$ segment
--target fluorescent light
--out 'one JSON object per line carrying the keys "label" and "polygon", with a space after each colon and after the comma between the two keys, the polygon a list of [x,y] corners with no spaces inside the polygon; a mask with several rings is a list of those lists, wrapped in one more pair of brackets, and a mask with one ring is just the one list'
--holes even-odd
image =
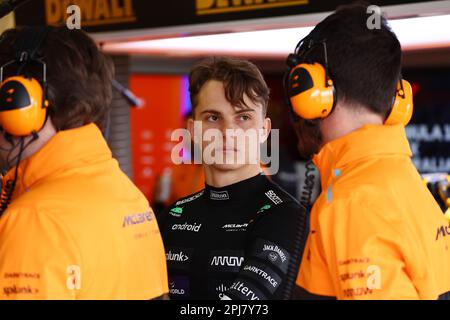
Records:
{"label": "fluorescent light", "polygon": [[407,19],[391,20],[390,23],[393,30],[399,39],[404,49],[417,49],[443,47],[450,47],[450,15],[440,15],[438,16],[432,16],[412,18]]}
{"label": "fluorescent light", "polygon": [[[297,42],[309,33],[313,27],[279,29],[198,36],[154,40],[150,40],[115,43],[105,43],[103,47],[107,52],[114,52],[141,53],[154,55],[181,56],[221,54],[227,55],[283,57],[293,51]],[[444,47],[450,47],[450,15],[441,15],[394,20],[390,21],[391,27],[398,37],[404,50]]]}

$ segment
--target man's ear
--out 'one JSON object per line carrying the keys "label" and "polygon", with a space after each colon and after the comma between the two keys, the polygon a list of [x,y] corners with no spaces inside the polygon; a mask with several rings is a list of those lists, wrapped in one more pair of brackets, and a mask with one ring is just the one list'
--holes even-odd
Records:
{"label": "man's ear", "polygon": [[263,124],[264,122],[262,130],[260,137],[260,142],[261,144],[265,142],[268,138],[271,131],[271,119],[269,118],[265,118]]}

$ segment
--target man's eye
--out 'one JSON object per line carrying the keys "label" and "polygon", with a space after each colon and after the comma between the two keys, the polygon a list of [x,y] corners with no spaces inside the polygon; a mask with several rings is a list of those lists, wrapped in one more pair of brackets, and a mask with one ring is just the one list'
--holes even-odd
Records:
{"label": "man's eye", "polygon": [[242,115],[238,118],[242,121],[247,121],[251,119],[252,118],[248,115]]}
{"label": "man's eye", "polygon": [[211,115],[207,117],[207,121],[214,122],[218,121],[219,117],[218,119],[218,116],[214,115]]}

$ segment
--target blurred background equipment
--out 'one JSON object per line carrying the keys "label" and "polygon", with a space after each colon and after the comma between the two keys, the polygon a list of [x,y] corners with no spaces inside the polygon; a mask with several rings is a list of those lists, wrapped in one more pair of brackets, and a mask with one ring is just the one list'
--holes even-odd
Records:
{"label": "blurred background equipment", "polygon": [[422,176],[424,181],[445,214],[446,218],[450,221],[450,175],[446,173],[435,173],[433,174],[425,174]]}

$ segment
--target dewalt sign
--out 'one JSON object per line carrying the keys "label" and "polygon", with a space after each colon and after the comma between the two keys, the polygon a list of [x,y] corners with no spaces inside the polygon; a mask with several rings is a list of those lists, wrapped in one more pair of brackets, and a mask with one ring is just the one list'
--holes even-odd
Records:
{"label": "dewalt sign", "polygon": [[81,11],[82,26],[93,26],[133,22],[137,19],[134,13],[132,0],[60,0],[45,0],[46,25],[56,25],[65,23],[67,16],[67,8],[71,5],[78,5]]}
{"label": "dewalt sign", "polygon": [[[17,25],[64,25],[72,14],[67,12],[70,5],[78,5],[80,14],[80,27],[84,30],[91,33],[136,30],[149,30],[154,28],[179,27],[183,33],[183,27],[191,25],[205,25],[205,32],[210,32],[208,24],[235,21],[237,25],[243,20],[249,20],[263,18],[283,17],[334,11],[340,5],[353,2],[355,0],[33,0],[26,3],[17,9],[15,17]],[[372,4],[381,5],[393,5],[420,2],[434,2],[438,0],[370,0]]]}
{"label": "dewalt sign", "polygon": [[196,15],[206,15],[226,13],[254,10],[268,9],[304,5],[309,4],[309,0],[196,0]]}

